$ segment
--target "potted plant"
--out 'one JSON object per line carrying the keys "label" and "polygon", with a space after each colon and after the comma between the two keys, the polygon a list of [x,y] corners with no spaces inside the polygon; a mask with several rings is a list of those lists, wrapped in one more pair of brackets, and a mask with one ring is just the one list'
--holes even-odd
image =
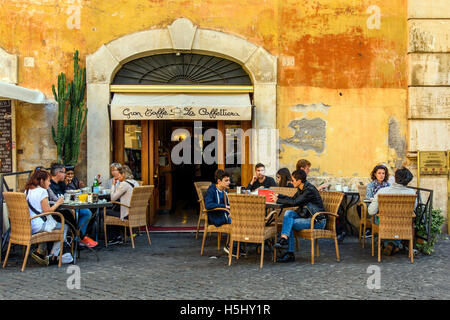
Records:
{"label": "potted plant", "polygon": [[419,251],[424,254],[429,255],[434,252],[434,246],[437,241],[440,234],[442,234],[442,226],[444,222],[444,218],[441,214],[441,209],[432,209],[431,222],[430,239],[429,241],[422,239],[427,237],[427,225],[424,223],[416,223],[416,246]]}

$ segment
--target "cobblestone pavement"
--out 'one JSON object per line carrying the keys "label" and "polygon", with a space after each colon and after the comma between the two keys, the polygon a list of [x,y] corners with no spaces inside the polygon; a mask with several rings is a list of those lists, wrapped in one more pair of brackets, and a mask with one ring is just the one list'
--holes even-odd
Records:
{"label": "cobblestone pavement", "polygon": [[[382,256],[382,263],[377,263],[376,258],[371,256],[370,241],[366,242],[366,248],[362,249],[355,238],[346,238],[340,248],[341,261],[337,263],[333,241],[320,240],[320,256],[311,266],[309,241],[302,240],[294,263],[283,264],[271,262],[271,253],[266,249],[263,269],[259,269],[259,257],[254,246],[249,247],[249,255],[236,261],[229,268],[227,257],[223,251],[218,254],[216,237],[207,240],[205,256],[200,256],[201,239],[195,239],[193,233],[151,233],[152,246],[148,245],[145,232],[136,239],[136,249],[132,249],[130,243],[104,248],[102,241],[98,249],[99,262],[89,250],[83,250],[77,264],[80,269],[81,289],[68,289],[67,282],[72,273],[67,273],[70,265],[42,267],[30,258],[25,273],[20,271],[22,260],[20,247],[16,248],[6,267],[0,270],[0,299],[215,299],[431,299],[450,299],[450,240],[442,240],[437,243],[435,253],[430,256],[419,255],[410,263],[406,253],[402,252],[392,257]],[[369,289],[367,285],[369,277],[374,274],[366,272],[371,264],[380,267],[381,289]]]}

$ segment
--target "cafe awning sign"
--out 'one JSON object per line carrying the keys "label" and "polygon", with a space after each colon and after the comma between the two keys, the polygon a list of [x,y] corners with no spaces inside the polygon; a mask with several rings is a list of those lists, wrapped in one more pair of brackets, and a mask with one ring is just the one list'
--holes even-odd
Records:
{"label": "cafe awning sign", "polygon": [[190,94],[182,93],[155,93],[129,94],[115,93],[111,103],[111,119],[114,120],[251,120],[251,105],[250,98],[248,93],[221,94],[206,94],[194,93]]}

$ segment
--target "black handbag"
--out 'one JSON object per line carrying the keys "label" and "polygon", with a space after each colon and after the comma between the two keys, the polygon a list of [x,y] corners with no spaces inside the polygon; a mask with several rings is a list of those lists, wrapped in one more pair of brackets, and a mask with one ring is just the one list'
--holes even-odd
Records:
{"label": "black handbag", "polygon": [[299,213],[298,211],[298,215],[300,216],[300,218],[306,219],[311,218],[313,214],[312,213],[309,208],[305,205],[300,211]]}
{"label": "black handbag", "polygon": [[[308,205],[307,203],[298,214],[301,218],[308,219],[312,218],[313,215],[319,211],[317,210],[313,210],[312,208],[308,207]],[[322,221],[326,216],[322,214],[319,214],[315,219],[315,223],[318,222]],[[312,204],[311,206],[314,208],[314,207]]]}

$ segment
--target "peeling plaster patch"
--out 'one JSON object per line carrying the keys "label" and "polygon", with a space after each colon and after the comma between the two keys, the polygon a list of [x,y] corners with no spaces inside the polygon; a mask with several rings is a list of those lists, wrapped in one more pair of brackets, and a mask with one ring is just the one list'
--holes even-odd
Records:
{"label": "peeling plaster patch", "polygon": [[394,162],[395,168],[401,167],[405,157],[406,151],[406,143],[405,139],[401,135],[400,125],[397,120],[391,117],[390,116],[389,122],[388,143],[389,147],[395,150],[396,154],[396,158],[391,160],[395,161]]}
{"label": "peeling plaster patch", "polygon": [[33,57],[24,57],[24,66],[27,67],[33,67],[35,66],[34,59]]}
{"label": "peeling plaster patch", "polygon": [[326,129],[326,122],[320,118],[316,118],[311,120],[303,118],[305,119],[294,120],[289,123],[288,127],[294,130],[294,134],[292,137],[285,139],[281,139],[280,144],[286,144],[294,147],[298,149],[308,150],[312,149],[318,153],[322,153],[325,147]]}
{"label": "peeling plaster patch", "polygon": [[328,105],[324,104],[320,102],[321,103],[316,103],[308,105],[301,104],[291,107],[291,111],[296,112],[302,112],[315,111],[319,111],[325,114],[328,114],[328,109],[331,107]]}
{"label": "peeling plaster patch", "polygon": [[436,40],[435,36],[431,33],[430,32],[422,31],[421,30],[418,26],[413,26],[410,30],[410,43],[411,51],[414,52],[432,52],[435,48],[435,44]]}

